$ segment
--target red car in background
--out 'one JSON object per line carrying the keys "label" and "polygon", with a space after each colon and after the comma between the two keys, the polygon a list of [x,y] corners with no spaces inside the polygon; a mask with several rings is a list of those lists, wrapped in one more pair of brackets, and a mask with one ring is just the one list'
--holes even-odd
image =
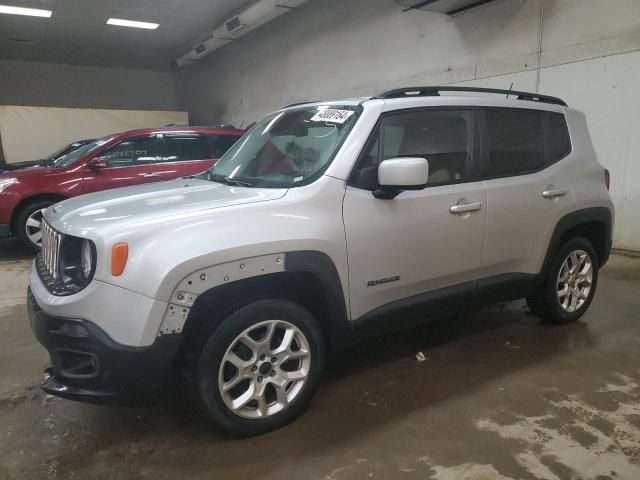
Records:
{"label": "red car in background", "polygon": [[200,174],[212,166],[246,131],[229,127],[190,127],[176,126],[153,129],[135,130],[107,136],[94,141],[55,160],[51,166],[30,168],[0,173],[0,236],[16,236],[32,251],[39,251],[41,240],[41,222],[43,210],[49,206],[67,198],[97,191]]}

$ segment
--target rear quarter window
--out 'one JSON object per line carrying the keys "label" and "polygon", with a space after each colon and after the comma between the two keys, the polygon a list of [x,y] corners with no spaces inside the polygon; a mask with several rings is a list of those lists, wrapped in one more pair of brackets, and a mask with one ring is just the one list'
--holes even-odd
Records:
{"label": "rear quarter window", "polygon": [[543,112],[543,117],[545,129],[546,153],[547,165],[562,159],[570,153],[572,149],[570,137],[565,117],[563,114],[551,112]]}

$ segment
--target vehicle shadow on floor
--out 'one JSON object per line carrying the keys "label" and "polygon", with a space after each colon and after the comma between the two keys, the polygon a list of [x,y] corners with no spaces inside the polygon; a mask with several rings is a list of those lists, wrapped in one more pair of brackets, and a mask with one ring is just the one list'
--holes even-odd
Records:
{"label": "vehicle shadow on floor", "polygon": [[0,238],[0,262],[6,261],[21,260],[27,260],[33,258],[33,253],[28,252],[26,248],[22,246],[18,240],[13,238]]}
{"label": "vehicle shadow on floor", "polygon": [[[521,301],[506,305],[500,305],[469,314],[432,321],[421,327],[361,342],[347,349],[330,353],[326,374],[317,395],[306,414],[285,428],[264,436],[247,439],[230,439],[213,431],[192,405],[182,384],[176,383],[158,405],[148,409],[114,409],[93,407],[85,413],[91,417],[93,437],[116,445],[122,441],[154,445],[154,450],[165,448],[185,448],[184,454],[192,457],[198,450],[202,456],[195,461],[204,464],[224,462],[242,464],[247,447],[253,448],[253,461],[275,471],[280,466],[276,459],[286,455],[319,455],[322,451],[338,448],[370,430],[376,430],[416,411],[425,411],[518,371],[547,361],[555,355],[594,347],[594,340],[587,325],[581,322],[563,327],[545,326],[528,312]],[[211,453],[212,442],[223,450]]]}

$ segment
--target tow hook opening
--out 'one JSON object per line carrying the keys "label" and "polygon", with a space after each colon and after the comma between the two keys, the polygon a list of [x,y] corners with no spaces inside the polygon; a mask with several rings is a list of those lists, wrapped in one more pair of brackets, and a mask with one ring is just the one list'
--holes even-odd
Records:
{"label": "tow hook opening", "polygon": [[58,349],[53,353],[52,358],[55,373],[68,378],[92,378],[98,376],[99,372],[99,362],[98,358],[95,354],[91,353],[65,349]]}

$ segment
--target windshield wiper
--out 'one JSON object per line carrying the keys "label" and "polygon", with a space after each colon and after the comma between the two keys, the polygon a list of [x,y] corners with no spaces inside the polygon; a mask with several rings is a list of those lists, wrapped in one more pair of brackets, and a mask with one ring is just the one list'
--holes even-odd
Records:
{"label": "windshield wiper", "polygon": [[209,173],[209,179],[215,182],[221,183],[227,185],[233,186],[237,186],[252,187],[253,185],[252,183],[231,178],[228,176],[224,176],[222,175]]}

